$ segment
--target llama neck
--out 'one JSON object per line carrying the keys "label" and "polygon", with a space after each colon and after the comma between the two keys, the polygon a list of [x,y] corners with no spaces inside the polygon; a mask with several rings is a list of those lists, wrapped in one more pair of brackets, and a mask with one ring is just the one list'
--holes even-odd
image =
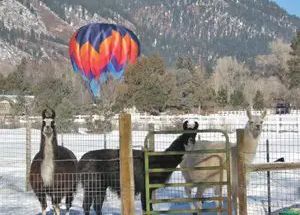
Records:
{"label": "llama neck", "polygon": [[[150,168],[176,168],[182,160],[183,154],[178,154],[180,155],[171,155],[155,156],[151,156],[150,159]],[[194,137],[190,134],[184,134],[180,136],[164,151],[185,151],[184,147],[184,143],[187,143],[188,139]],[[153,183],[163,183],[169,179],[172,173],[173,172],[163,172],[159,173],[155,173],[151,174],[150,178],[150,182]]]}
{"label": "llama neck", "polygon": [[195,134],[191,134],[185,133],[187,134],[183,134],[177,138],[177,139],[172,142],[172,144],[164,151],[185,151],[184,145],[187,144],[190,138],[194,138],[195,140],[196,132]]}
{"label": "llama neck", "polygon": [[241,152],[245,154],[244,155],[245,163],[248,164],[252,163],[255,157],[256,152],[258,144],[259,136],[259,135],[256,137],[253,136],[251,132],[249,132],[246,128],[244,135],[243,144],[241,147]]}
{"label": "llama neck", "polygon": [[49,137],[45,137],[44,142],[44,148],[42,152],[43,154],[43,159],[41,167],[41,175],[45,186],[50,186],[53,184],[54,168],[54,150],[55,144],[53,144],[53,136]]}

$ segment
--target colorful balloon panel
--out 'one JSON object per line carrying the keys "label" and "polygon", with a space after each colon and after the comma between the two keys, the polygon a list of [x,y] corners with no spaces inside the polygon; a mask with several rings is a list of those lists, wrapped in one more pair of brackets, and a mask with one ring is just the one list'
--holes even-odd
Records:
{"label": "colorful balloon panel", "polygon": [[131,64],[135,63],[140,53],[140,44],[136,35],[130,30],[120,25],[101,23],[94,23],[83,26],[75,32],[71,38],[69,45],[69,53],[72,65],[75,72],[79,72],[88,85],[90,90],[94,96],[99,96],[101,84],[105,82],[110,74],[114,78],[119,79],[123,76],[125,68],[129,62]]}

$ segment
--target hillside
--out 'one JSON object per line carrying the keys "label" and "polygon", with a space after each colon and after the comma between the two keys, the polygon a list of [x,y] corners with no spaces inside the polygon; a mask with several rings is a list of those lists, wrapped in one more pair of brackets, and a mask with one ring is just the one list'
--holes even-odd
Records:
{"label": "hillside", "polygon": [[246,60],[256,55],[266,53],[269,41],[279,38],[289,42],[295,35],[296,30],[300,28],[300,19],[290,15],[274,3],[268,0],[175,0],[171,1],[139,0],[103,0],[99,1],[69,0],[64,1],[56,0],[1,0],[0,5],[0,63],[1,67],[17,64],[23,57],[40,60],[47,59],[55,61],[68,61],[67,47],[70,36],[78,27],[91,22],[106,22],[123,24],[133,30],[139,36],[142,46],[142,53],[146,55],[153,53],[160,53],[169,64],[173,64],[178,56],[189,56],[197,63],[213,63],[218,57],[230,55],[242,60]]}

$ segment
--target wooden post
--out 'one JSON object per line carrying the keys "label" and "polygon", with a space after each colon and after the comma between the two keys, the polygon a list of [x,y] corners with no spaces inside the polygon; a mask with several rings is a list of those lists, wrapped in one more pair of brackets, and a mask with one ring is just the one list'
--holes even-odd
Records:
{"label": "wooden post", "polygon": [[237,198],[238,190],[238,172],[237,168],[238,170],[237,164],[238,166],[238,154],[237,147],[232,147],[231,150],[231,176],[232,193],[232,201],[234,214],[238,215],[238,202]]}
{"label": "wooden post", "polygon": [[25,183],[26,191],[29,191],[31,189],[29,180],[30,174],[31,156],[31,123],[29,118],[27,114],[26,116],[26,181]]}
{"label": "wooden post", "polygon": [[244,155],[242,151],[243,146],[244,142],[244,129],[237,129],[237,141],[238,161],[237,167],[238,175],[238,189],[239,215],[247,215],[247,200],[246,173],[246,168],[244,159]]}
{"label": "wooden post", "polygon": [[133,164],[132,144],[131,127],[131,115],[126,113],[121,113],[119,117],[120,147],[120,180],[121,198],[122,206],[121,210],[123,215],[135,215],[134,197],[134,187]]}
{"label": "wooden post", "polygon": [[[271,214],[271,182],[270,171],[267,171],[267,185],[268,201],[268,214]],[[269,149],[269,141],[267,138],[266,143],[266,158],[268,164],[270,162]]]}
{"label": "wooden post", "polygon": [[[153,151],[155,150],[154,135],[155,134],[151,134],[149,137],[149,147],[148,151]],[[149,132],[153,132],[154,130],[154,124],[152,123],[150,123],[148,128]]]}

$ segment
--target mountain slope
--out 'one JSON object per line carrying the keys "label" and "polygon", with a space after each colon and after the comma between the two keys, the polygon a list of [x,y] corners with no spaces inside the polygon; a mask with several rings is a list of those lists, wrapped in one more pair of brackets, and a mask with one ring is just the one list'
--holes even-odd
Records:
{"label": "mountain slope", "polygon": [[300,19],[289,15],[274,3],[268,0],[164,0],[160,1],[152,0],[92,0],[88,1],[82,0],[68,0],[64,1],[56,0],[2,0],[0,6],[0,61],[17,63],[21,57],[44,58],[55,60],[67,60],[67,47],[70,36],[78,27],[90,22],[106,22],[123,24],[133,30],[139,36],[142,46],[142,53],[146,55],[152,53],[160,53],[168,63],[173,64],[178,56],[188,56],[198,63],[212,63],[219,57],[228,55],[235,56],[241,60],[246,60],[256,55],[266,53],[269,41],[279,38],[288,42],[294,37],[296,29],[300,29]]}

